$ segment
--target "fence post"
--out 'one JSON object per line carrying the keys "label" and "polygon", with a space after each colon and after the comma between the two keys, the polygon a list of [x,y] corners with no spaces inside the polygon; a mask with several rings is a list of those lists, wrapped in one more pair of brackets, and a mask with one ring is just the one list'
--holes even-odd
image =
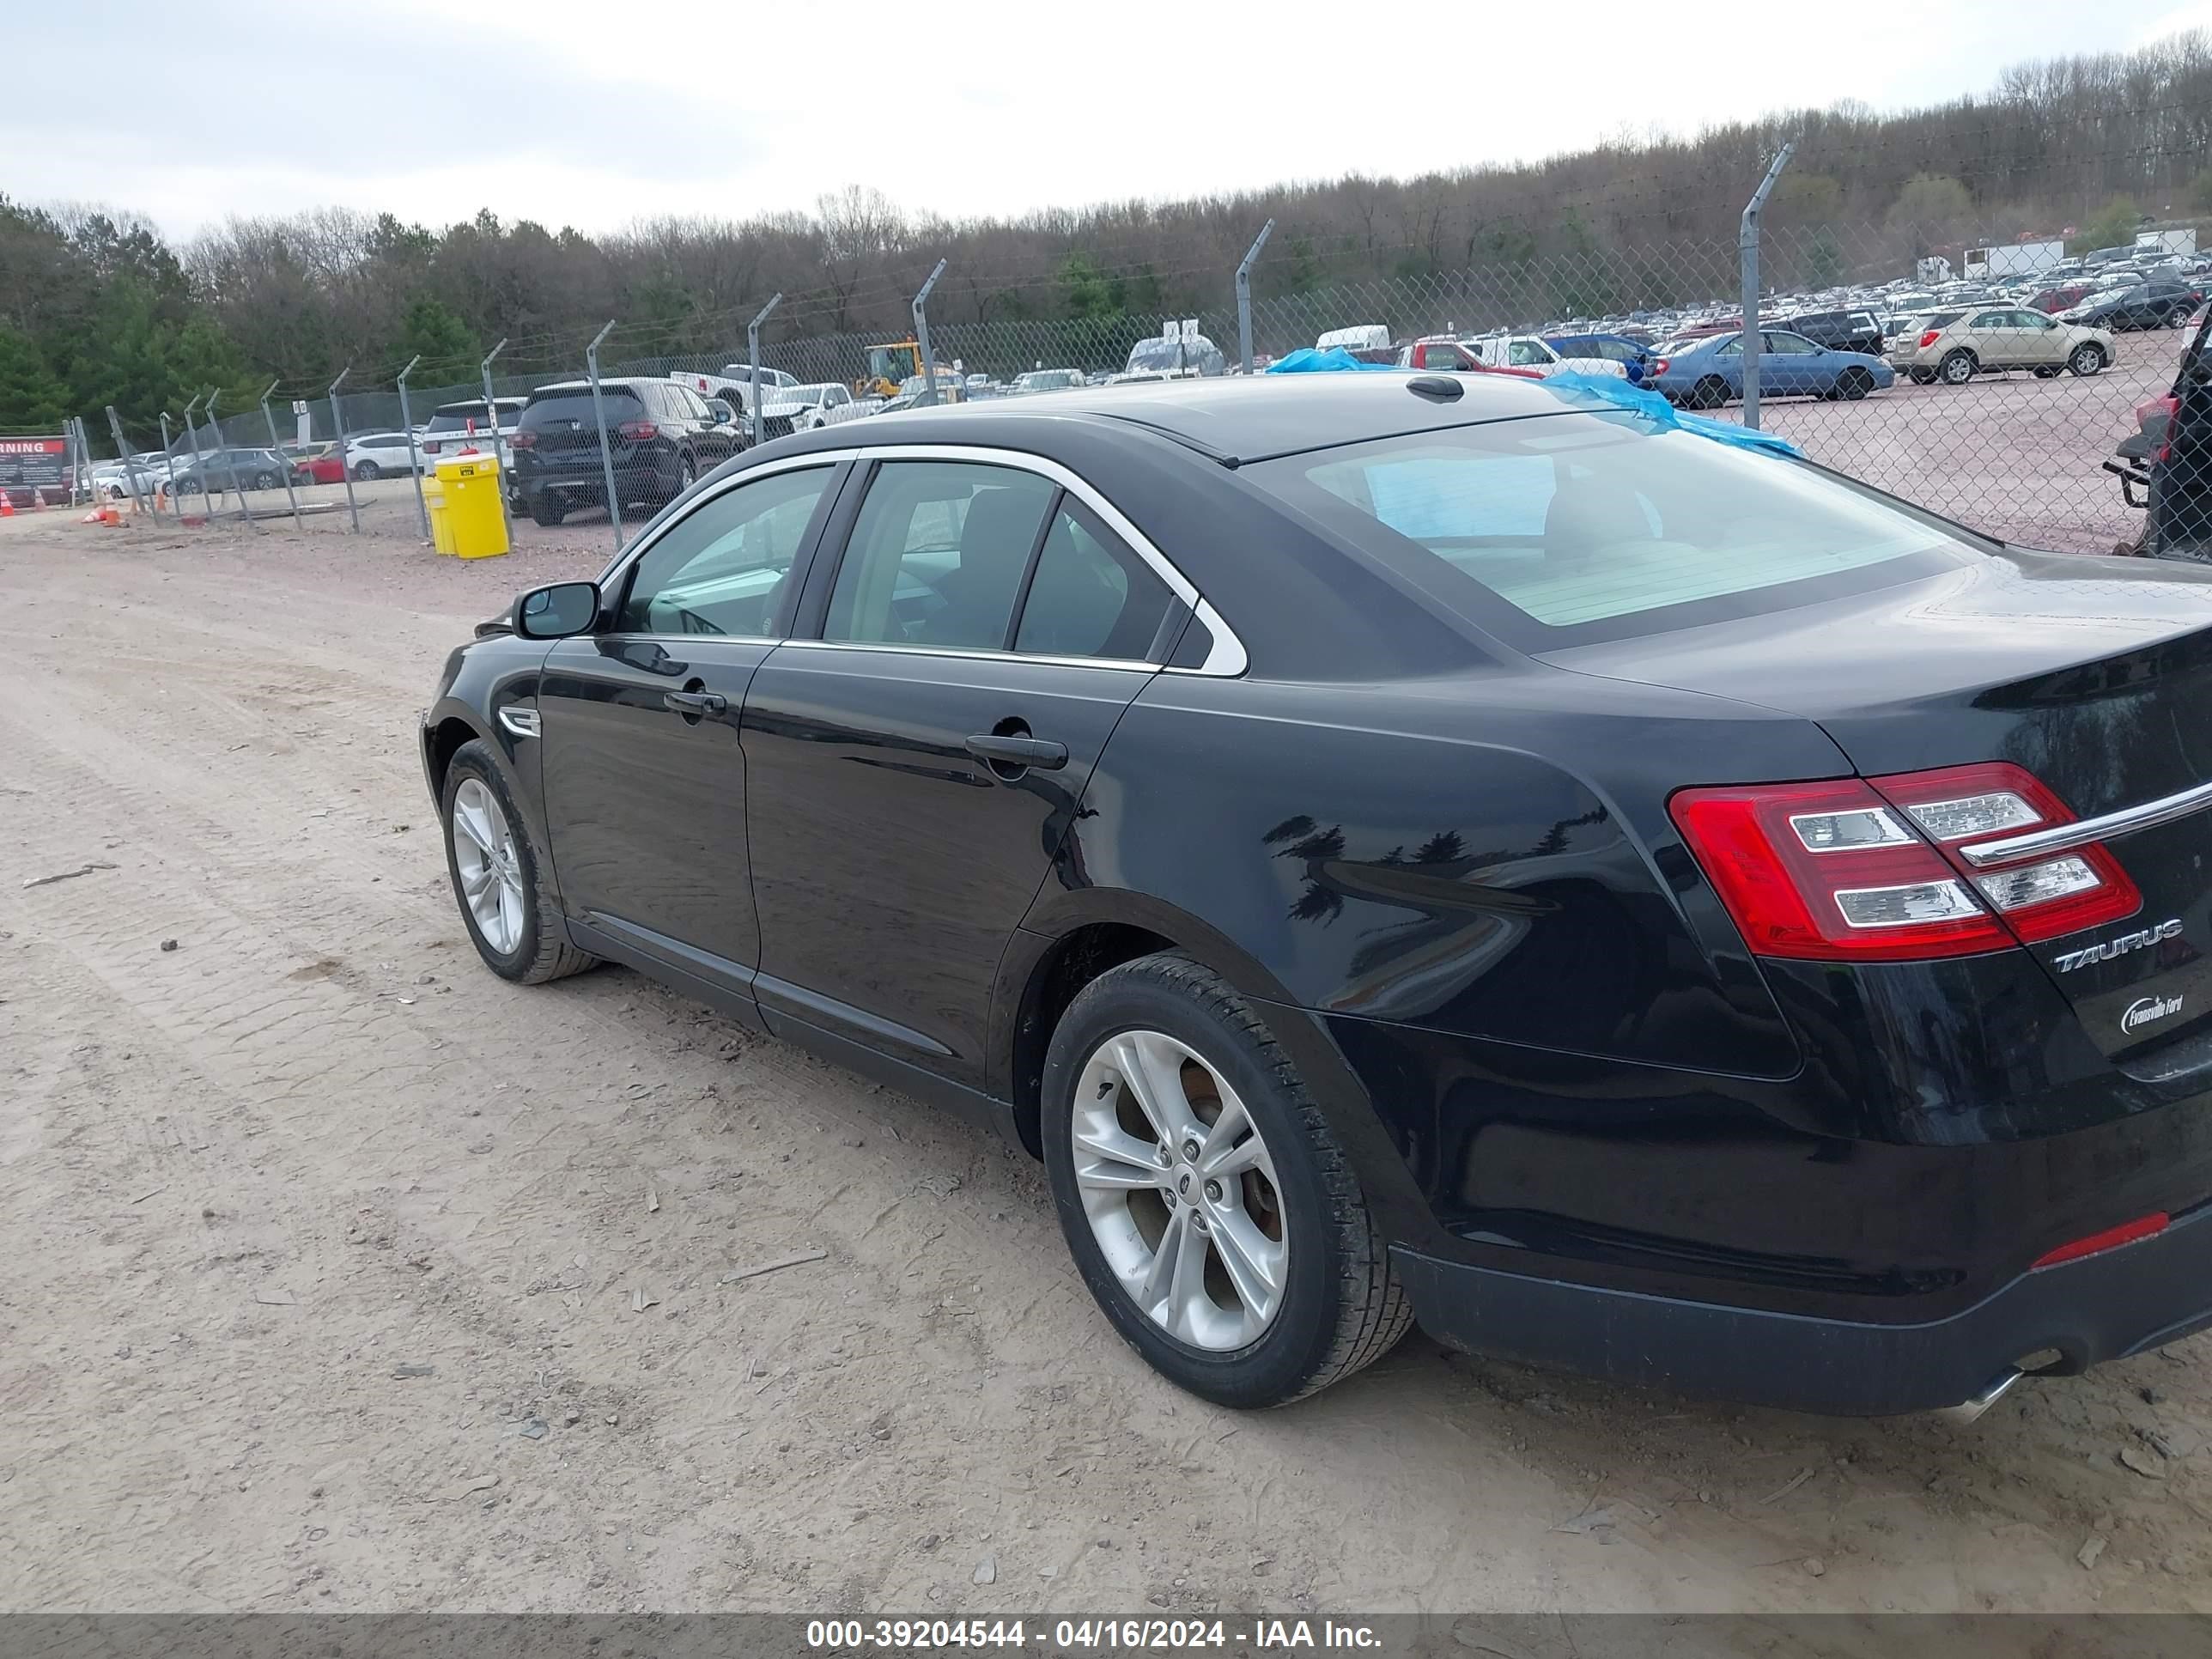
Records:
{"label": "fence post", "polygon": [[[84,470],[74,421],[64,419],[64,464],[69,474],[70,495],[70,507],[73,509],[76,507],[80,473]],[[42,500],[44,496],[39,495],[33,499]]]}
{"label": "fence post", "polygon": [[1271,216],[1263,226],[1236,271],[1235,284],[1238,318],[1239,347],[1243,372],[1248,375],[1253,374],[1254,355],[1251,319],[1250,271],[1272,232],[1275,222]]}
{"label": "fence post", "polygon": [[1741,289],[1742,331],[1739,338],[1743,366],[1742,424],[1755,430],[1759,425],[1758,379],[1763,337],[1759,327],[1760,214],[1767,198],[1794,152],[1794,142],[1784,143],[1741,214],[1739,239]]}
{"label": "fence post", "polygon": [[779,289],[753,318],[748,326],[749,364],[749,408],[747,411],[750,442],[760,442],[759,340],[761,327],[784,297]]}
{"label": "fence post", "polygon": [[941,258],[913,300],[911,308],[922,359],[925,380],[923,404],[933,407],[938,403],[935,361],[928,334],[926,310],[927,299],[946,268],[947,260]]}
{"label": "fence post", "polygon": [[[260,404],[269,434],[270,449],[278,458],[280,462],[286,462],[269,404],[269,399],[280,382],[273,381],[260,398]],[[300,511],[291,465],[286,464],[283,474],[290,511],[296,531],[302,528]]]}
{"label": "fence post", "polygon": [[[338,392],[339,388],[350,373],[349,363],[331,385],[326,394],[331,403],[333,423],[337,432],[338,447],[353,533],[360,533],[358,506],[354,486],[352,466],[347,458],[347,437]],[[411,428],[408,434],[411,453],[413,444]]]}
{"label": "fence post", "polygon": [[[431,541],[419,451],[412,441],[411,415],[406,380],[421,361],[418,353],[398,375],[397,383],[402,412],[403,426],[410,434],[410,468],[418,508],[418,520],[425,544]],[[496,453],[496,437],[493,446]]]}
{"label": "fence post", "polygon": [[[162,465],[166,478],[173,472],[173,459],[170,451],[173,441],[170,428],[170,418],[165,410],[160,412],[160,426],[162,440]],[[155,492],[156,512],[158,513],[161,496],[164,494],[167,495],[171,509],[181,519],[182,509],[177,501],[173,488],[157,489]]]}
{"label": "fence post", "polygon": [[[194,456],[194,477],[202,492],[204,514],[211,515],[212,507],[197,428],[192,420],[192,410],[199,404],[203,394],[198,394],[187,403],[183,410],[183,417]],[[179,520],[183,519],[182,492],[173,487],[173,468],[172,468],[172,495],[177,502]]]}
{"label": "fence post", "polygon": [[135,459],[125,437],[119,419],[113,406],[109,404],[106,410],[111,429],[118,447],[118,456],[123,461],[126,482],[130,489],[136,510],[147,511],[137,478]]}
{"label": "fence post", "polygon": [[507,498],[512,480],[506,476],[513,462],[512,448],[503,456],[501,452],[500,422],[492,384],[491,364],[504,349],[507,340],[503,337],[482,361],[480,366],[488,420],[492,428],[492,448],[494,459],[500,469],[500,478],[503,506]]}
{"label": "fence post", "polygon": [[598,354],[599,346],[616,324],[611,319],[587,345],[586,358],[595,419],[600,438],[606,505],[615,538],[615,551],[619,555],[623,544],[620,506],[599,380]]}
{"label": "fence post", "polygon": [[[247,506],[246,485],[240,477],[234,461],[225,460],[224,465],[230,488],[237,497],[239,516],[241,522],[254,528],[254,521]],[[210,390],[204,410],[209,422],[215,454],[221,458],[227,453],[223,437],[215,415],[215,405],[219,397],[219,390]]]}

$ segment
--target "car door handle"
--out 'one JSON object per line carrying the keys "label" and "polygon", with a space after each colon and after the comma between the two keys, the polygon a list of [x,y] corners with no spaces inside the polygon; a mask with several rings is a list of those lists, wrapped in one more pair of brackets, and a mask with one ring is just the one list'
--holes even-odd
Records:
{"label": "car door handle", "polygon": [[719,715],[727,712],[727,701],[722,695],[708,692],[670,691],[664,694],[664,704],[671,710],[693,716],[711,714]]}
{"label": "car door handle", "polygon": [[970,736],[965,741],[965,747],[973,757],[999,766],[1051,770],[1065,768],[1068,758],[1067,748],[1061,743],[1025,736],[987,733]]}

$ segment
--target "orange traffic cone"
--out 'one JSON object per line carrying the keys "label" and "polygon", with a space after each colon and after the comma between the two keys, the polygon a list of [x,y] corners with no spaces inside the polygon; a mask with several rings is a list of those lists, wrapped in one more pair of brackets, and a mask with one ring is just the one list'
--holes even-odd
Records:
{"label": "orange traffic cone", "polygon": [[3,489],[0,489],[0,519],[11,518],[16,514],[10,494]]}

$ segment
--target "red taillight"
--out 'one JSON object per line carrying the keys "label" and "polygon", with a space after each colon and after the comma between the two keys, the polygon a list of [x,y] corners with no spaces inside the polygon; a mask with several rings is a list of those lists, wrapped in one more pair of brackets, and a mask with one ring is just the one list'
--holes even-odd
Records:
{"label": "red taillight", "polygon": [[2106,1251],[2159,1234],[2167,1227],[2170,1218],[2166,1212],[2154,1212],[2130,1222],[2074,1241],[2051,1250],[2031,1264],[2031,1270],[2051,1267]]}
{"label": "red taillight", "polygon": [[440,441],[434,440],[424,440],[420,447],[425,454],[437,454],[440,451]]}
{"label": "red taillight", "polygon": [[2050,791],[2017,766],[1993,763],[1881,778],[1682,790],[1668,804],[1677,826],[1754,955],[1812,960],[1896,962],[1995,951],[2132,915],[2142,902],[2136,887],[2105,848],[2094,843],[2053,856],[1973,863],[1962,850],[2074,818]]}
{"label": "red taillight", "polygon": [[1655,374],[1663,374],[1668,370],[1670,360],[1663,357],[1656,360],[1651,366],[1651,372]]}
{"label": "red taillight", "polygon": [[511,435],[509,441],[512,447],[526,449],[535,447],[535,432],[527,430],[519,430]]}
{"label": "red taillight", "polygon": [[626,421],[620,423],[617,428],[618,435],[627,440],[635,441],[650,440],[659,434],[657,424],[650,421]]}
{"label": "red taillight", "polygon": [[1922,333],[1917,343],[1917,349],[1925,349],[1933,344],[1940,337],[1942,329],[1930,329]]}

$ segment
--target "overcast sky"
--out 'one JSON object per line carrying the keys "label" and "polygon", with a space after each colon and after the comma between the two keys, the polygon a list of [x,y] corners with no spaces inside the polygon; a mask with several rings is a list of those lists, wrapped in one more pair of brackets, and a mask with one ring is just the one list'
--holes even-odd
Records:
{"label": "overcast sky", "polygon": [[1300,0],[878,3],[866,0],[0,0],[10,15],[0,118],[0,190],[21,200],[100,202],[141,211],[177,238],[223,219],[339,204],[442,226],[479,209],[598,232],[665,213],[730,217],[799,207],[848,182],[876,185],[904,207],[955,217],[1138,197],[1158,199],[1359,171],[1396,174],[1540,156],[1614,136],[1854,98],[1888,109],[1986,89],[2002,66],[2029,58],[2132,47],[2184,27],[2212,27],[2212,0],[2118,7],[2066,0],[1922,0],[1872,8],[1589,0],[1556,9],[1482,0],[1316,6]]}

